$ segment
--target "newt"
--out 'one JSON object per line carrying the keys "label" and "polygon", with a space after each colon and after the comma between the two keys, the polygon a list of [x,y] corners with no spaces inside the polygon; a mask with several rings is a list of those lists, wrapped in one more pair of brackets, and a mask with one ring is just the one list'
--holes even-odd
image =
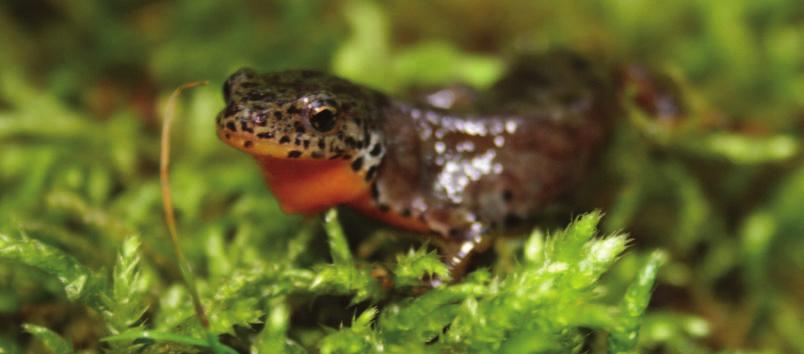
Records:
{"label": "newt", "polygon": [[302,70],[260,74],[250,69],[239,69],[222,85],[226,106],[217,117],[217,134],[224,142],[254,157],[261,167],[266,181],[284,212],[311,214],[342,204],[395,227],[435,237],[442,242],[447,263],[458,270],[469,256],[486,242],[487,235],[524,223],[572,190],[587,174],[590,162],[604,146],[616,119],[623,114],[621,96],[623,85],[618,70],[569,51],[554,51],[546,54],[520,57],[492,87],[482,92],[460,85],[431,93],[423,99],[408,101],[391,97],[379,91],[322,72]]}

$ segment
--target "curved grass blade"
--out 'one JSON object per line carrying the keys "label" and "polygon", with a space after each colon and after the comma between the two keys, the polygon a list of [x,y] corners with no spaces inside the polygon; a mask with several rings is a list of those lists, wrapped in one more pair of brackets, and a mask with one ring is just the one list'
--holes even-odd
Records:
{"label": "curved grass blade", "polygon": [[171,124],[176,114],[176,106],[179,95],[185,90],[208,84],[208,81],[195,81],[183,85],[174,90],[168,99],[160,142],[160,181],[165,219],[182,277],[192,298],[194,310],[201,325],[207,333],[207,345],[216,353],[223,353],[234,352],[232,349],[220,344],[216,336],[210,332],[209,320],[200,299],[196,284],[194,275],[183,253],[179,243],[174,211],[170,190],[169,177],[170,149],[170,132]]}

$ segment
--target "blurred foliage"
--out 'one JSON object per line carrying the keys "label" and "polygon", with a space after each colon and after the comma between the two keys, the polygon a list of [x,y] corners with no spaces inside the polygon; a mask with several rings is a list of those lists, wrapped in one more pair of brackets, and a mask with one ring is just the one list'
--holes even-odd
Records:
{"label": "blurred foliage", "polygon": [[[804,110],[804,6],[795,0],[709,2],[601,1],[336,1],[10,1],[0,3],[0,352],[260,352],[644,352],[687,353],[745,349],[766,352],[804,352],[804,218],[800,209],[804,188],[801,148]],[[229,73],[243,65],[266,71],[317,67],[399,95],[409,88],[464,82],[480,87],[491,84],[517,52],[570,47],[607,61],[642,63],[672,76],[688,101],[688,114],[677,122],[655,121],[632,107],[622,121],[598,171],[588,177],[593,189],[573,210],[577,214],[599,208],[607,212],[548,221],[528,236],[497,239],[494,248],[464,280],[421,293],[419,278],[446,272],[430,245],[410,242],[367,227],[349,214],[332,211],[324,219],[283,215],[267,190],[253,161],[216,140],[212,120],[222,104],[218,88]],[[191,262],[210,321],[208,332],[199,324],[177,268],[162,218],[158,179],[158,114],[169,92],[180,83],[209,78],[214,84],[185,93],[173,140],[172,185],[183,249]]]}

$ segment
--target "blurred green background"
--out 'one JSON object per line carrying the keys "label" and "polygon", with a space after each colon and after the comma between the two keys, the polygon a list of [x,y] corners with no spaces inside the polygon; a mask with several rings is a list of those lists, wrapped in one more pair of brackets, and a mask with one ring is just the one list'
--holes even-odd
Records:
{"label": "blurred green background", "polygon": [[[464,82],[480,87],[493,83],[509,59],[518,53],[566,47],[599,57],[601,61],[641,63],[673,77],[691,106],[684,124],[673,129],[655,123],[633,111],[623,118],[600,170],[588,175],[602,189],[587,191],[589,205],[572,209],[575,215],[603,207],[601,233],[625,231],[631,236],[630,248],[590,290],[590,302],[610,305],[617,302],[649,256],[657,248],[667,256],[646,313],[639,312],[640,341],[627,349],[648,352],[707,352],[740,349],[761,352],[804,352],[804,171],[800,144],[804,133],[804,4],[800,1],[4,1],[0,3],[0,352],[195,351],[203,345],[174,345],[175,338],[128,342],[125,346],[99,340],[135,328],[202,339],[183,288],[161,214],[158,182],[158,134],[165,100],[176,86],[194,80],[210,80],[210,85],[184,94],[173,138],[172,183],[183,249],[188,255],[210,314],[210,333],[240,351],[360,352],[351,343],[380,343],[389,351],[517,351],[514,347],[536,352],[606,351],[605,335],[625,325],[622,315],[591,318],[580,325],[539,319],[536,327],[572,334],[553,347],[518,347],[517,337],[504,331],[489,337],[511,339],[508,346],[483,347],[468,338],[391,344],[396,335],[372,321],[373,308],[389,319],[399,307],[418,303],[405,291],[377,292],[374,286],[334,277],[323,290],[305,274],[330,261],[338,263],[332,236],[322,232],[319,220],[283,215],[262,183],[256,164],[214,137],[213,118],[222,105],[220,86],[228,74],[245,65],[263,71],[309,68],[325,70],[400,96],[409,88]],[[364,220],[348,213],[342,219],[356,264],[348,267],[367,272],[378,264],[393,263],[399,272],[413,257],[396,259],[422,242],[398,237],[385,229],[364,230]],[[539,237],[500,239],[480,262],[495,280],[527,274],[527,249]],[[466,283],[485,285],[450,302],[468,309],[473,302],[497,296],[488,280],[479,276]],[[461,310],[434,321],[460,328]],[[586,307],[569,305],[570,313],[590,313]],[[564,227],[568,220],[541,226],[550,230]],[[409,326],[423,325],[421,318],[409,319]],[[496,321],[477,314],[477,321]]]}

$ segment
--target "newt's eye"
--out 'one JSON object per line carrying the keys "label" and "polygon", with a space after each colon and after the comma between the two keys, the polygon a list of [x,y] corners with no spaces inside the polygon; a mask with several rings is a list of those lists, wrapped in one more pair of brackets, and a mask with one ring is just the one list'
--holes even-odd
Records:
{"label": "newt's eye", "polygon": [[335,127],[337,115],[334,107],[328,106],[323,106],[315,108],[309,119],[310,124],[313,128],[319,132],[324,133],[331,131]]}

